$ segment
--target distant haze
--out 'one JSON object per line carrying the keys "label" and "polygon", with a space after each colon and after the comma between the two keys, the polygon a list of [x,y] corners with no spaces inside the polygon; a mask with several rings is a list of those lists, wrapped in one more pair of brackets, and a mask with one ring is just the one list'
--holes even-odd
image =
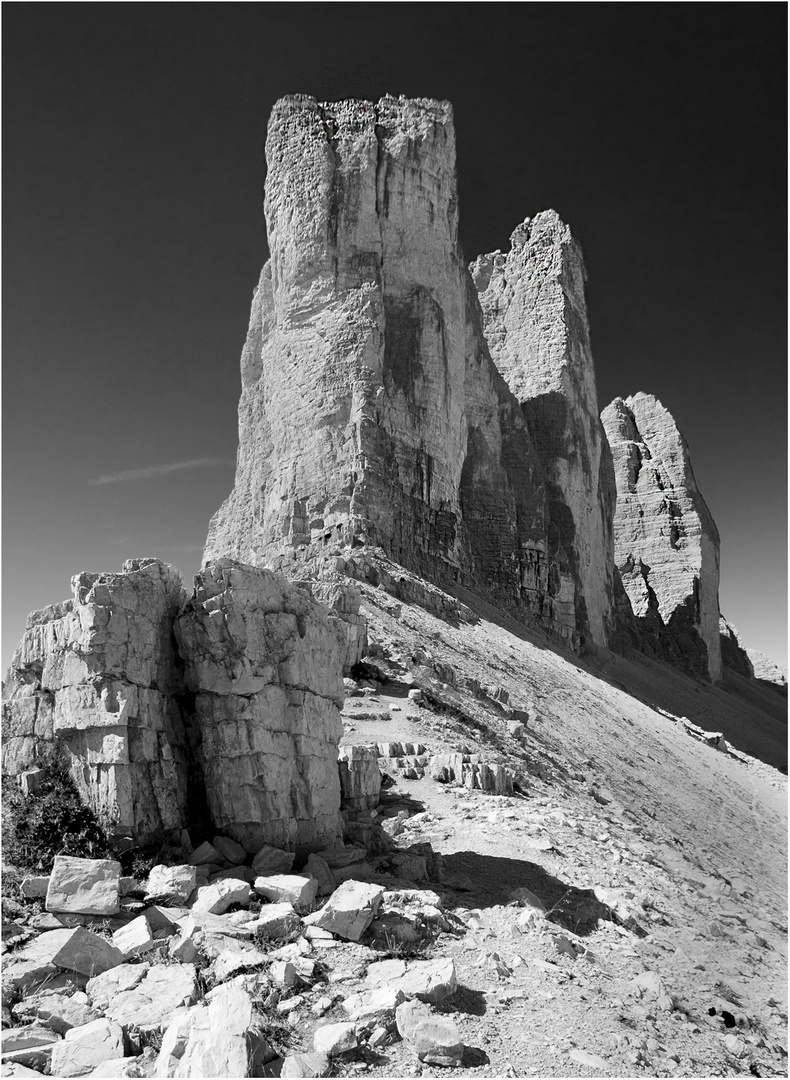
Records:
{"label": "distant haze", "polygon": [[262,212],[263,146],[269,111],[280,96],[301,91],[326,100],[399,94],[447,98],[455,106],[462,241],[468,257],[507,245],[513,227],[542,208],[556,208],[583,245],[589,277],[588,304],[601,405],[641,390],[655,394],[674,415],[690,446],[696,479],[722,534],[721,609],[746,644],[784,663],[786,655],[786,8],[780,4],[676,5],[304,5],[8,4],[4,5],[4,477],[3,670],[7,667],[28,611],[68,597],[70,576],[81,570],[118,570],[125,558],[157,555],[191,576],[199,567],[208,521],[232,487],[241,348],[253,289],[267,252]]}

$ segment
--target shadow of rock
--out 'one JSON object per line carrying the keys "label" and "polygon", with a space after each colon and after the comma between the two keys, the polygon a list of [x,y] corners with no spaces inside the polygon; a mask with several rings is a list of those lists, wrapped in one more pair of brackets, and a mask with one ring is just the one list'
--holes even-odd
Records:
{"label": "shadow of rock", "polygon": [[455,905],[481,908],[509,904],[513,889],[526,887],[536,894],[547,909],[549,921],[580,936],[590,935],[601,921],[617,922],[616,917],[610,908],[598,900],[591,889],[580,889],[552,876],[543,867],[527,861],[504,857],[489,856],[467,851],[443,856],[445,865],[451,873],[461,872],[469,879],[471,887]]}
{"label": "shadow of rock", "polygon": [[485,993],[459,984],[456,991],[448,1001],[434,1005],[434,1011],[441,1013],[452,1013],[461,1012],[472,1015],[481,1016],[485,1014],[487,1009]]}
{"label": "shadow of rock", "polygon": [[482,1049],[477,1047],[465,1046],[462,1061],[462,1066],[467,1069],[479,1067],[485,1065],[490,1064],[490,1058]]}

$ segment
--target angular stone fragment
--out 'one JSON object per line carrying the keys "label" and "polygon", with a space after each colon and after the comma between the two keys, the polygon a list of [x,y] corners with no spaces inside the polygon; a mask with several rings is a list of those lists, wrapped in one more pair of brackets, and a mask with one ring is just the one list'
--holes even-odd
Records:
{"label": "angular stone fragment", "polygon": [[220,984],[239,972],[262,966],[267,962],[268,958],[267,954],[247,943],[228,938],[217,939],[217,946],[209,945],[209,950],[213,957],[212,963],[209,970],[214,982]]}
{"label": "angular stone fragment", "polygon": [[340,780],[342,804],[344,808],[356,811],[375,808],[379,805],[381,786],[381,773],[378,763],[378,751],[376,746],[367,746],[354,744],[339,747],[338,766]]}
{"label": "angular stone fragment", "polygon": [[212,842],[214,848],[226,862],[236,865],[244,863],[247,856],[247,853],[243,847],[230,837],[220,836],[215,836]]}
{"label": "angular stone fragment", "polygon": [[448,958],[423,961],[410,961],[404,974],[389,983],[389,988],[393,991],[398,991],[408,998],[415,998],[434,1004],[442,1003],[454,994],[458,985],[454,961]]}
{"label": "angular stone fragment", "polygon": [[124,963],[89,980],[86,989],[90,1002],[100,1011],[104,1011],[112,1000],[120,993],[130,990],[139,984],[146,975],[150,965],[145,962],[140,964]]}
{"label": "angular stone fragment", "polygon": [[155,1073],[156,1077],[241,1077],[262,1075],[263,1065],[275,1055],[255,1026],[252,999],[248,993],[234,982],[216,988],[207,995],[205,1005],[176,1010],[164,1035]]}
{"label": "angular stone fragment", "polygon": [[314,1048],[317,1052],[324,1053],[331,1057],[338,1055],[357,1046],[358,1042],[355,1025],[351,1023],[338,1023],[329,1025],[324,1025],[316,1029],[314,1036]]}
{"label": "angular stone fragment", "polygon": [[117,994],[106,1006],[106,1016],[117,1022],[125,1030],[136,1028],[144,1032],[164,1031],[174,1010],[195,1000],[198,991],[195,966],[191,964],[152,967],[135,987]]}
{"label": "angular stone fragment", "polygon": [[40,964],[52,964],[65,971],[73,971],[89,977],[99,974],[122,963],[124,959],[123,954],[102,937],[81,927],[48,931],[37,937],[16,954],[19,959],[33,961]]}
{"label": "angular stone fragment", "polygon": [[188,861],[190,865],[195,867],[208,864],[221,864],[223,860],[221,856],[211,843],[205,841],[190,854]]}
{"label": "angular stone fragment", "polygon": [[23,896],[27,898],[41,898],[47,895],[49,884],[49,876],[31,876],[23,879],[20,886],[20,891]]}
{"label": "angular stone fragment", "polygon": [[198,889],[197,896],[191,908],[193,913],[204,913],[222,915],[235,903],[246,907],[250,902],[252,892],[248,883],[237,879],[228,878],[217,880],[211,884]]}
{"label": "angular stone fragment", "polygon": [[410,1050],[414,1052],[420,1061],[445,1066],[459,1066],[462,1062],[464,1045],[457,1025],[447,1017],[433,1013],[430,1007],[419,1001],[407,1001],[398,1006],[396,1013],[396,1024],[399,1033]]}
{"label": "angular stone fragment", "polygon": [[145,896],[147,901],[152,902],[161,901],[178,904],[186,903],[196,887],[196,869],[194,865],[179,865],[175,866],[155,865],[150,871],[145,888]]}
{"label": "angular stone fragment", "polygon": [[317,895],[324,896],[331,894],[334,890],[336,886],[332,872],[325,860],[313,852],[308,858],[303,873],[315,879],[317,883]]}
{"label": "angular stone fragment", "polygon": [[343,883],[332,895],[322,910],[318,912],[313,924],[330,931],[334,934],[347,940],[358,941],[374,918],[385,890],[382,886],[351,880]]}
{"label": "angular stone fragment", "polygon": [[366,1021],[375,1020],[379,1023],[387,1023],[394,1018],[395,1010],[400,1003],[405,1000],[406,996],[398,986],[381,986],[376,989],[365,991],[351,995],[343,1001],[342,1008],[351,1021]]}
{"label": "angular stone fragment", "polygon": [[141,915],[114,933],[112,940],[113,945],[121,951],[125,960],[142,954],[154,947],[154,941],[151,929],[145,916]]}
{"label": "angular stone fragment", "polygon": [[45,1026],[32,1025],[25,1027],[3,1029],[0,1033],[0,1044],[3,1056],[19,1051],[33,1048],[54,1046],[59,1041],[61,1037]]}
{"label": "angular stone fragment", "polygon": [[254,883],[255,892],[273,903],[289,903],[297,910],[307,911],[311,909],[317,894],[318,882],[310,876],[296,875],[270,875],[257,878]]}
{"label": "angular stone fragment", "polygon": [[365,981],[367,986],[372,989],[392,984],[406,973],[407,966],[405,961],[400,959],[392,959],[372,963],[367,969]]}
{"label": "angular stone fragment", "polygon": [[99,1014],[88,1005],[88,996],[80,991],[70,996],[64,994],[43,992],[33,997],[27,999],[12,1008],[14,1018],[24,1022],[38,1020],[45,1026],[58,1034],[63,1035],[71,1028],[81,1026],[98,1018]]}
{"label": "angular stone fragment", "polygon": [[120,864],[112,860],[93,860],[62,856],[55,856],[46,896],[46,910],[53,912],[66,912],[102,916],[112,916],[120,910]]}
{"label": "angular stone fragment", "polygon": [[105,1018],[100,1018],[78,1028],[74,1028],[67,1032],[63,1041],[53,1048],[51,1074],[57,1077],[74,1077],[89,1074],[107,1060],[124,1057],[124,1041],[123,1032],[120,1026]]}
{"label": "angular stone fragment", "polygon": [[322,1052],[315,1051],[313,1052],[288,1055],[283,1061],[280,1073],[281,1078],[311,1078],[327,1076],[331,1065],[329,1054]]}
{"label": "angular stone fragment", "polygon": [[252,867],[259,875],[283,873],[289,873],[295,858],[295,853],[265,845],[256,852],[252,862]]}

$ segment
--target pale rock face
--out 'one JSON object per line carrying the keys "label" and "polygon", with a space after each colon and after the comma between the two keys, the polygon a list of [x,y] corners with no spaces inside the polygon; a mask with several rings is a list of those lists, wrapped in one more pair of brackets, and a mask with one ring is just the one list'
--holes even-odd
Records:
{"label": "pale rock face", "polygon": [[172,618],[186,598],[179,572],[155,559],[127,560],[121,573],[80,573],[72,579],[73,600],[30,614],[24,636],[14,655],[4,691],[3,714],[3,770],[16,774],[52,749],[67,764],[83,799],[115,825],[118,832],[146,838],[182,826],[187,780],[184,720],[176,702],[178,671],[172,648]]}
{"label": "pale rock face", "polygon": [[46,910],[53,912],[75,913],[110,916],[118,913],[120,905],[120,864],[113,860],[94,860],[65,856],[55,856],[46,894]]}
{"label": "pale rock face", "polygon": [[584,291],[586,276],[580,248],[555,211],[545,211],[526,221],[512,233],[510,251],[480,256],[470,267],[483,313],[485,337],[494,362],[520,404],[536,451],[545,472],[548,510],[547,545],[549,596],[546,601],[548,618],[570,632],[577,631],[603,645],[607,644],[612,604],[612,541],[613,483],[610,458],[598,414],[597,396]]}
{"label": "pale rock face", "polygon": [[614,462],[617,493],[615,520],[615,561],[636,622],[645,633],[655,635],[659,651],[692,674],[719,680],[722,674],[718,596],[719,574],[719,535],[711,515],[697,487],[686,443],[670,414],[654,396],[640,393],[626,399],[616,398],[601,414]]}
{"label": "pale rock face", "polygon": [[343,699],[341,646],[322,609],[278,574],[220,559],[206,567],[196,579],[195,595],[176,620],[176,634],[185,664],[185,684],[195,695],[195,723],[199,740],[199,757],[213,824],[252,853],[264,846],[319,848],[340,838],[340,790],[336,764],[337,748],[342,731],[339,709]]}
{"label": "pale rock face", "polygon": [[449,103],[386,97],[379,102],[347,101],[328,106],[306,97],[290,97],[274,106],[267,142],[266,218],[271,254],[254,297],[247,341],[243,351],[237,470],[234,490],[210,523],[205,559],[230,556],[252,564],[286,568],[296,561],[311,563],[321,577],[348,547],[377,546],[392,560],[432,580],[463,580],[553,624],[549,602],[542,470],[518,403],[493,364],[484,340],[479,305],[459,247],[454,132]]}

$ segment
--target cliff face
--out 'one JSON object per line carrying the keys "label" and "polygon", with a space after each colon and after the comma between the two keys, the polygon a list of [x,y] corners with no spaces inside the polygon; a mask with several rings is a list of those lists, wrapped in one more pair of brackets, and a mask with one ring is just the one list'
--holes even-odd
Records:
{"label": "cliff face", "polygon": [[697,487],[686,443],[668,411],[652,396],[641,393],[626,399],[617,398],[603,412],[602,419],[614,461],[617,495],[615,519],[615,562],[645,645],[669,659],[691,673],[719,680],[722,672],[718,596],[719,572],[719,535],[709,511]]}
{"label": "cliff face", "polygon": [[[210,523],[205,558],[226,556],[285,569],[363,546],[382,549],[386,556],[434,582],[462,581],[518,609],[570,640],[585,634],[604,642],[611,588],[605,576],[606,512],[598,493],[603,464],[580,281],[573,281],[571,300],[562,291],[580,269],[564,254],[558,283],[555,254],[562,248],[551,214],[547,218],[550,253],[535,259],[533,291],[552,289],[551,334],[558,332],[564,313],[581,308],[567,340],[552,345],[531,393],[519,395],[528,378],[506,382],[490,355],[478,299],[458,245],[454,134],[450,106],[440,101],[395,99],[320,105],[311,98],[293,97],[277,103],[269,125],[265,206],[271,257],[260,278],[243,355],[237,472],[233,492]],[[560,460],[577,433],[584,443],[567,469]],[[518,359],[525,373],[532,357]]]}
{"label": "cliff face", "polygon": [[607,643],[612,604],[614,478],[606,441],[600,423],[584,291],[586,276],[581,253],[568,228],[552,210],[528,219],[512,233],[510,252],[482,255],[470,266],[484,316],[484,333],[493,359],[520,405],[546,478],[548,519],[547,526],[548,551],[557,580],[559,616],[569,625],[574,625],[601,644]]}

